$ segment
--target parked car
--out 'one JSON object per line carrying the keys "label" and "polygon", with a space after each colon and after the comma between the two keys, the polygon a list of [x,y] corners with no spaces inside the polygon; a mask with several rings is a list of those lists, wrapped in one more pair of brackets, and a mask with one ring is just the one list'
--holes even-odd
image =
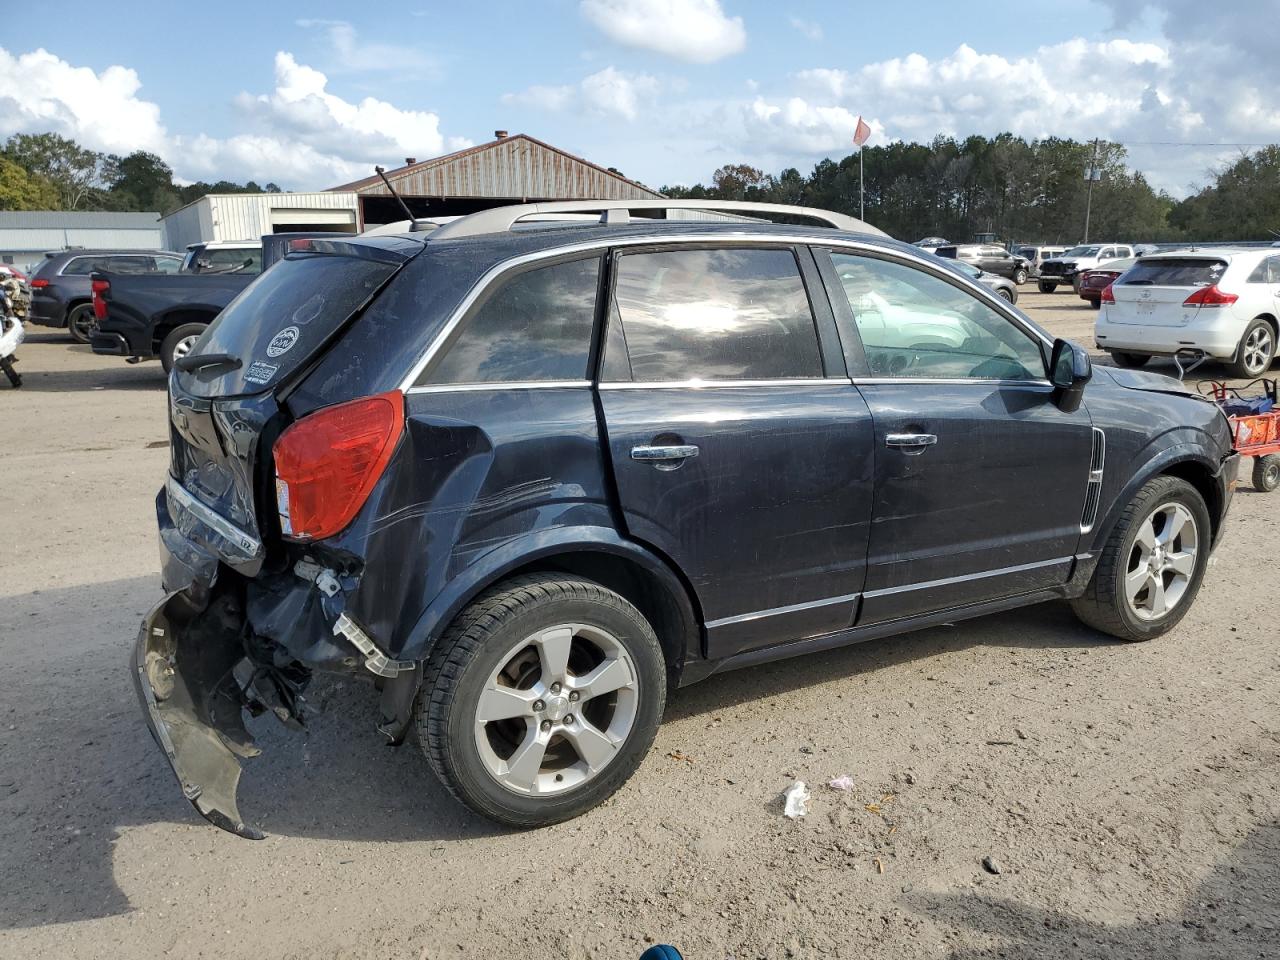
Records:
{"label": "parked car", "polygon": [[1138,261],[1134,257],[1111,261],[1081,272],[1078,285],[1080,298],[1088,301],[1093,309],[1100,309],[1102,291]]}
{"label": "parked car", "polygon": [[1267,373],[1275,359],[1278,334],[1276,317],[1280,315],[1280,255],[1270,248],[1217,248],[1200,251],[1184,250],[1144,256],[1101,293],[1101,311],[1096,324],[1095,341],[1123,367],[1142,367],[1154,356],[1170,356],[1184,350],[1200,351],[1227,364],[1232,376],[1252,379]]}
{"label": "parked car", "polygon": [[949,241],[941,237],[934,236],[924,238],[915,242],[915,246],[931,251],[935,251],[940,246],[948,245]]}
{"label": "parked car", "polygon": [[89,343],[96,322],[92,305],[91,274],[95,271],[109,270],[118,274],[174,274],[182,267],[182,255],[160,250],[137,250],[129,251],[72,249],[46,255],[29,279],[32,290],[31,323],[58,328],[66,328],[76,342]]}
{"label": "parked car", "polygon": [[1039,279],[1041,266],[1045,260],[1061,256],[1068,249],[1062,246],[1024,245],[1015,249],[1014,254],[1026,260],[1028,279]]}
{"label": "parked car", "polygon": [[199,274],[204,273],[235,273],[253,276],[262,271],[262,241],[245,240],[241,241],[207,241],[188,245],[182,268],[186,272]]}
{"label": "parked car", "polygon": [[966,276],[977,281],[991,290],[994,294],[1011,303],[1017,303],[1018,291],[1017,285],[1013,280],[983,271],[967,261],[956,260],[954,265]]}
{"label": "parked car", "polygon": [[[1069,598],[1085,623],[1124,640],[1154,639],[1174,627],[1191,607],[1228,508],[1238,467],[1225,415],[1169,378],[1090,365],[1087,351],[1051,335],[953,267],[843,215],[751,203],[715,209],[823,220],[829,227],[628,218],[627,209],[698,204],[657,199],[501,207],[465,217],[425,234],[320,240],[281,259],[223,312],[169,378],[170,471],[157,500],[165,599],[144,618],[133,661],[142,708],[188,799],[213,823],[244,836],[261,836],[238,812],[239,758],[255,754],[240,707],[298,723],[316,671],[379,680],[382,734],[399,744],[412,725],[432,770],[471,809],[504,824],[528,828],[578,816],[618,790],[646,756],[671,689],[729,670],[1056,598]],[[518,225],[520,217],[591,209],[610,214],[594,224]]]}
{"label": "parked car", "polygon": [[1079,293],[1079,273],[1105,262],[1117,259],[1130,258],[1135,255],[1133,246],[1124,244],[1092,244],[1073,247],[1060,256],[1041,261],[1038,289],[1043,293],[1053,293],[1060,284],[1069,283],[1075,292]]}
{"label": "parked car", "polygon": [[1019,284],[1027,281],[1027,268],[1026,261],[1013,255],[1002,247],[992,244],[941,245],[934,252],[940,257],[965,261],[986,272],[1009,278]]}

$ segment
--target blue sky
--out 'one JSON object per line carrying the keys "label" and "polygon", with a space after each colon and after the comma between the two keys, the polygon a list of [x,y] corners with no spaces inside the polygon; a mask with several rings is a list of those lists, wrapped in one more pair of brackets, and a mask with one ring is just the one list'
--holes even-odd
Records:
{"label": "blue sky", "polygon": [[[345,3],[111,4],[59,0],[56,18],[20,2],[0,1],[0,135],[54,129],[102,151],[148,149],[163,155],[181,179],[271,179],[289,189],[324,188],[367,173],[374,162],[392,165],[490,139],[495,128],[528,133],[653,185],[706,180],[721,163],[748,161],[772,171],[844,155],[858,114],[873,124],[873,142],[1010,130],[1026,136],[1110,137],[1131,143],[1131,161],[1159,185],[1180,196],[1240,151],[1231,144],[1280,141],[1274,1],[1239,0],[1229,18],[1200,0],[1081,0],[1057,19],[1024,2],[772,3],[725,0],[539,0],[445,5],[427,0],[383,7]],[[1233,32],[1250,21],[1268,29]]]}

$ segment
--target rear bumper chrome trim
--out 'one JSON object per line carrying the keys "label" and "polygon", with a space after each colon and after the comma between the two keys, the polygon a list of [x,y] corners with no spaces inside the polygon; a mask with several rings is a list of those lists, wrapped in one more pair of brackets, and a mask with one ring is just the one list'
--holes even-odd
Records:
{"label": "rear bumper chrome trim", "polygon": [[165,490],[171,514],[180,530],[184,527],[179,513],[184,513],[210,529],[221,541],[215,546],[230,563],[243,563],[258,560],[264,555],[264,547],[260,540],[241,529],[195,497],[170,475],[166,479]]}

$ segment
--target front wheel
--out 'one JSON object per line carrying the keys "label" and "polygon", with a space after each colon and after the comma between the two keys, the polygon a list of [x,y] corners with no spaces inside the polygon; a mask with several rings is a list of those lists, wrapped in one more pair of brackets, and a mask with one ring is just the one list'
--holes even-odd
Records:
{"label": "front wheel", "polygon": [[1187,613],[1200,587],[1211,549],[1211,520],[1203,499],[1192,485],[1178,477],[1160,476],[1148,482],[1125,509],[1107,541],[1085,593],[1071,602],[1079,619],[1096,629],[1127,641],[1141,641],[1155,638],[1171,630]]}
{"label": "front wheel", "polygon": [[1049,294],[1055,292],[1057,288],[1057,284],[1042,280],[1038,282],[1038,288],[1040,293]]}
{"label": "front wheel", "polygon": [[1247,327],[1238,346],[1235,360],[1228,366],[1232,375],[1241,378],[1255,378],[1261,376],[1270,368],[1276,353],[1276,335],[1269,321],[1257,317]]}
{"label": "front wheel", "polygon": [[1016,284],[1021,285],[1026,283],[1028,279],[1028,272],[1024,269],[1018,269],[1015,273],[1013,279]]}
{"label": "front wheel", "polygon": [[206,324],[191,323],[181,325],[168,333],[161,344],[160,357],[164,372],[168,374],[172,369],[176,361],[188,355],[206,329]]}
{"label": "front wheel", "polygon": [[1254,458],[1252,473],[1252,485],[1260,492],[1271,492],[1280,487],[1280,454],[1270,454],[1270,455]]}
{"label": "front wheel", "polygon": [[70,311],[67,317],[67,328],[70,335],[75,342],[88,345],[97,326],[97,321],[91,304],[81,304]]}
{"label": "front wheel", "polygon": [[1011,292],[1004,288],[997,288],[995,292],[997,296],[1011,303],[1013,299]]}
{"label": "front wheel", "polygon": [[654,631],[639,611],[619,594],[589,580],[550,574],[517,577],[486,592],[462,612],[437,644],[425,668],[423,685],[415,705],[416,729],[428,761],[447,788],[472,810],[508,827],[529,828],[561,822],[584,813],[616,792],[635,771],[654,738],[666,698],[666,663]]}

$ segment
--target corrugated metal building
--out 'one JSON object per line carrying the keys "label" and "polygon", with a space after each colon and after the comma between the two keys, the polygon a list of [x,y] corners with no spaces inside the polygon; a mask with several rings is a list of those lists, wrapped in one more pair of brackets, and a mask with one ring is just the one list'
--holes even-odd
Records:
{"label": "corrugated metal building", "polygon": [[217,240],[257,240],[265,234],[303,230],[326,230],[353,234],[357,229],[357,201],[355,193],[326,192],[308,193],[217,194],[207,195],[163,217],[164,240],[167,248],[182,251],[188,244]]}
{"label": "corrugated metal building", "polygon": [[159,213],[19,211],[15,212],[0,212],[0,262],[20,267],[39,262],[45,253],[71,248],[132,250],[162,248],[162,233]]}
{"label": "corrugated metal building", "polygon": [[[577,199],[655,199],[663,196],[646,186],[524,134],[509,135],[504,131],[495,131],[496,140],[420,163],[409,157],[403,167],[386,171],[386,176],[417,217],[459,215],[511,203]],[[404,220],[404,213],[377,175],[331,189],[335,195],[357,195],[360,227]]]}

